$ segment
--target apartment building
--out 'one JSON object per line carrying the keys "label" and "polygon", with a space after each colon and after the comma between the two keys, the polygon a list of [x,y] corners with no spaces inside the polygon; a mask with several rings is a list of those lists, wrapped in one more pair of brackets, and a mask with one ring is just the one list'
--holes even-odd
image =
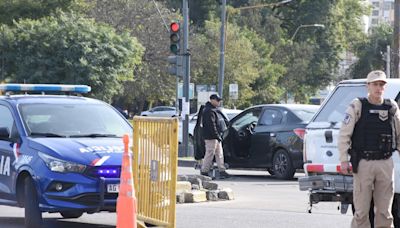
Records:
{"label": "apartment building", "polygon": [[394,21],[394,0],[368,0],[371,5],[372,9],[371,14],[369,17],[369,27],[373,27],[379,25],[377,24],[386,23],[393,25]]}

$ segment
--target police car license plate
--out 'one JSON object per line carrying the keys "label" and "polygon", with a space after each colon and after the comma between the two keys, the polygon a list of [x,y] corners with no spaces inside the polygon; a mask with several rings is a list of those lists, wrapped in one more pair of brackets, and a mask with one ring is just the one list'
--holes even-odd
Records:
{"label": "police car license plate", "polygon": [[110,193],[118,193],[119,191],[119,184],[107,184],[107,192]]}

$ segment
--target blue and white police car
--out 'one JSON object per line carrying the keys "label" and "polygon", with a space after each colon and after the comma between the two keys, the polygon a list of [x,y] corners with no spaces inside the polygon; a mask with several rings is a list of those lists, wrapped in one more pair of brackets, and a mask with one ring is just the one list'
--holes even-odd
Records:
{"label": "blue and white police car", "polygon": [[[93,213],[101,211],[115,211],[119,185],[119,180],[123,150],[122,135],[127,134],[132,135],[132,128],[128,121],[116,110],[105,102],[70,94],[90,92],[91,87],[79,85],[19,84],[0,84],[0,91],[4,94],[0,96],[0,204],[25,207],[25,221],[26,227],[40,227],[42,223],[42,212],[59,213],[65,218],[78,218],[84,213]],[[50,95],[56,92],[66,93],[63,95]]]}

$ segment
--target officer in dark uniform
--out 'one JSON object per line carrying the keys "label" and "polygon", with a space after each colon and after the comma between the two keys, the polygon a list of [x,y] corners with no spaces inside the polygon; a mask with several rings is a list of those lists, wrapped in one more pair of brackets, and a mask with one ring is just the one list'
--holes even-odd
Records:
{"label": "officer in dark uniform", "polygon": [[394,129],[400,129],[400,114],[398,110],[398,106],[395,101],[383,98],[383,94],[386,86],[386,74],[382,71],[371,71],[367,77],[368,98],[355,98],[346,111],[345,117],[339,133],[338,146],[340,155],[341,171],[344,174],[349,174],[350,170],[349,161],[349,154],[353,172],[353,199],[355,210],[354,216],[351,225],[352,228],[370,228],[369,213],[371,200],[372,198],[375,206],[375,227],[393,227],[393,218],[391,210],[394,193],[394,165],[391,155],[396,149],[399,150],[400,134]]}

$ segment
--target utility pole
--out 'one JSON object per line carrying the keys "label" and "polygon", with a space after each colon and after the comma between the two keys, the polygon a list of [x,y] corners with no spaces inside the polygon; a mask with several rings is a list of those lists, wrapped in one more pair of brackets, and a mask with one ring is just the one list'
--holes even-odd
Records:
{"label": "utility pole", "polygon": [[392,52],[393,60],[393,78],[399,78],[399,63],[400,65],[399,51],[400,39],[399,41],[400,31],[400,0],[395,0],[394,7],[395,20],[394,21],[394,27],[393,40],[394,44],[392,45],[393,47],[393,54]]}
{"label": "utility pole", "polygon": [[224,78],[225,58],[225,31],[226,11],[226,0],[222,0],[221,3],[222,3],[221,8],[221,19],[220,38],[220,60],[219,73],[218,88],[218,92],[221,97],[223,97],[223,86]]}
{"label": "utility pole", "polygon": [[188,0],[183,0],[182,4],[183,12],[184,25],[183,30],[183,46],[184,64],[183,89],[182,107],[183,125],[182,131],[183,141],[183,147],[185,155],[188,156],[188,149],[189,151],[188,142],[188,128],[189,124],[190,104],[189,92],[190,74],[190,56],[188,44],[189,32],[189,11]]}
{"label": "utility pole", "polygon": [[391,49],[390,45],[387,45],[386,58],[386,72],[387,78],[391,78],[391,70],[390,70],[391,56],[390,58]]}

